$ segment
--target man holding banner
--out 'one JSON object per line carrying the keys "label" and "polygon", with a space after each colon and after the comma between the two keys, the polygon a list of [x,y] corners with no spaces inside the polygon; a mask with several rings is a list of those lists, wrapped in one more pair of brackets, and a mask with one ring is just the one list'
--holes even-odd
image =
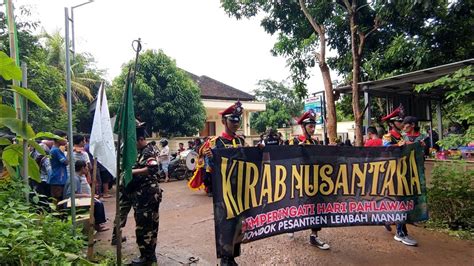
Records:
{"label": "man holding banner", "polygon": [[[245,147],[245,142],[243,138],[236,134],[237,131],[240,127],[241,117],[243,110],[242,104],[238,101],[219,113],[222,117],[221,120],[225,128],[221,135],[221,136],[210,139],[203,146],[205,150],[203,152],[208,159],[211,172],[213,171],[213,155],[211,149],[234,148],[232,149]],[[220,265],[237,265],[234,258],[240,255],[240,244],[235,244],[233,247],[217,254],[221,260]]]}
{"label": "man holding banner", "polygon": [[[387,122],[389,128],[389,132],[383,136],[383,146],[401,146],[407,144],[414,143],[415,141],[406,137],[407,136],[402,135],[402,129],[405,129],[405,124],[409,124],[414,119],[409,119],[405,122],[404,115],[404,111],[403,106],[400,106],[386,116],[382,118],[382,121]],[[406,223],[396,223],[396,233],[394,237],[395,240],[409,246],[416,246],[417,242],[415,239],[408,235],[408,231]],[[392,231],[390,224],[386,224],[385,227],[388,231]],[[417,127],[417,121],[415,117],[414,121]],[[408,118],[414,118],[414,117],[405,117]],[[409,135],[412,132],[408,132]]]}
{"label": "man holding banner", "polygon": [[[290,140],[289,145],[314,145],[318,144],[317,141],[312,138],[313,133],[314,135],[316,122],[314,111],[310,109],[310,110],[306,112],[298,119],[297,123],[301,126],[303,133],[296,138]],[[310,240],[310,244],[319,248],[323,250],[327,250],[331,247],[318,237],[318,233],[321,229],[321,227],[315,227],[311,229]]]}

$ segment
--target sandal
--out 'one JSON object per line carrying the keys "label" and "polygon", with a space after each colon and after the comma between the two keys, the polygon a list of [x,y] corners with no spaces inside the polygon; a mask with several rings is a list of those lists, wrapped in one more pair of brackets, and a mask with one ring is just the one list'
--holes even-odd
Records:
{"label": "sandal", "polygon": [[101,197],[106,198],[110,198],[113,196],[109,194],[105,194]]}

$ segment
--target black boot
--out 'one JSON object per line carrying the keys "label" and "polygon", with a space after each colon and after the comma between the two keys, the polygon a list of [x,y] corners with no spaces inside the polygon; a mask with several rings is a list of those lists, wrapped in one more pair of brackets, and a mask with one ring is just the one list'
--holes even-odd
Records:
{"label": "black boot", "polygon": [[140,256],[138,257],[133,259],[132,261],[132,265],[152,265],[152,264],[157,262],[157,260],[156,256],[150,256],[146,257],[144,256]]}
{"label": "black boot", "polygon": [[238,265],[235,260],[234,257],[222,257],[220,260],[220,266],[236,266]]}

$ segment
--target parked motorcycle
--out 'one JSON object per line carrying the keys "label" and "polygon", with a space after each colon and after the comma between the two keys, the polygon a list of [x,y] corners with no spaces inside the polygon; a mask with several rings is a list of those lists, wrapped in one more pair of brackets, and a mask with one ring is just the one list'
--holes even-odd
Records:
{"label": "parked motorcycle", "polygon": [[[170,163],[168,168],[168,172],[169,178],[180,180],[189,179],[192,177],[197,159],[197,153],[191,150],[187,150],[182,152],[178,155],[175,153],[171,154]],[[159,179],[165,180],[165,174],[160,163],[159,170]],[[187,163],[188,160],[191,163]]]}

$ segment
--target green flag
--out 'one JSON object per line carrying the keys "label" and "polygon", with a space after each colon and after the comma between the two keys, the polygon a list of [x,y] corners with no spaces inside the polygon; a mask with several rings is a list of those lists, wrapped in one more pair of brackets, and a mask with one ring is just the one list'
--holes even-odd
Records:
{"label": "green flag", "polygon": [[122,169],[124,186],[126,187],[132,179],[132,168],[135,163],[137,158],[136,137],[136,125],[134,111],[133,99],[132,86],[132,82],[128,82],[127,90],[124,96],[124,103],[121,107],[120,118],[120,132],[123,140],[121,165]]}

